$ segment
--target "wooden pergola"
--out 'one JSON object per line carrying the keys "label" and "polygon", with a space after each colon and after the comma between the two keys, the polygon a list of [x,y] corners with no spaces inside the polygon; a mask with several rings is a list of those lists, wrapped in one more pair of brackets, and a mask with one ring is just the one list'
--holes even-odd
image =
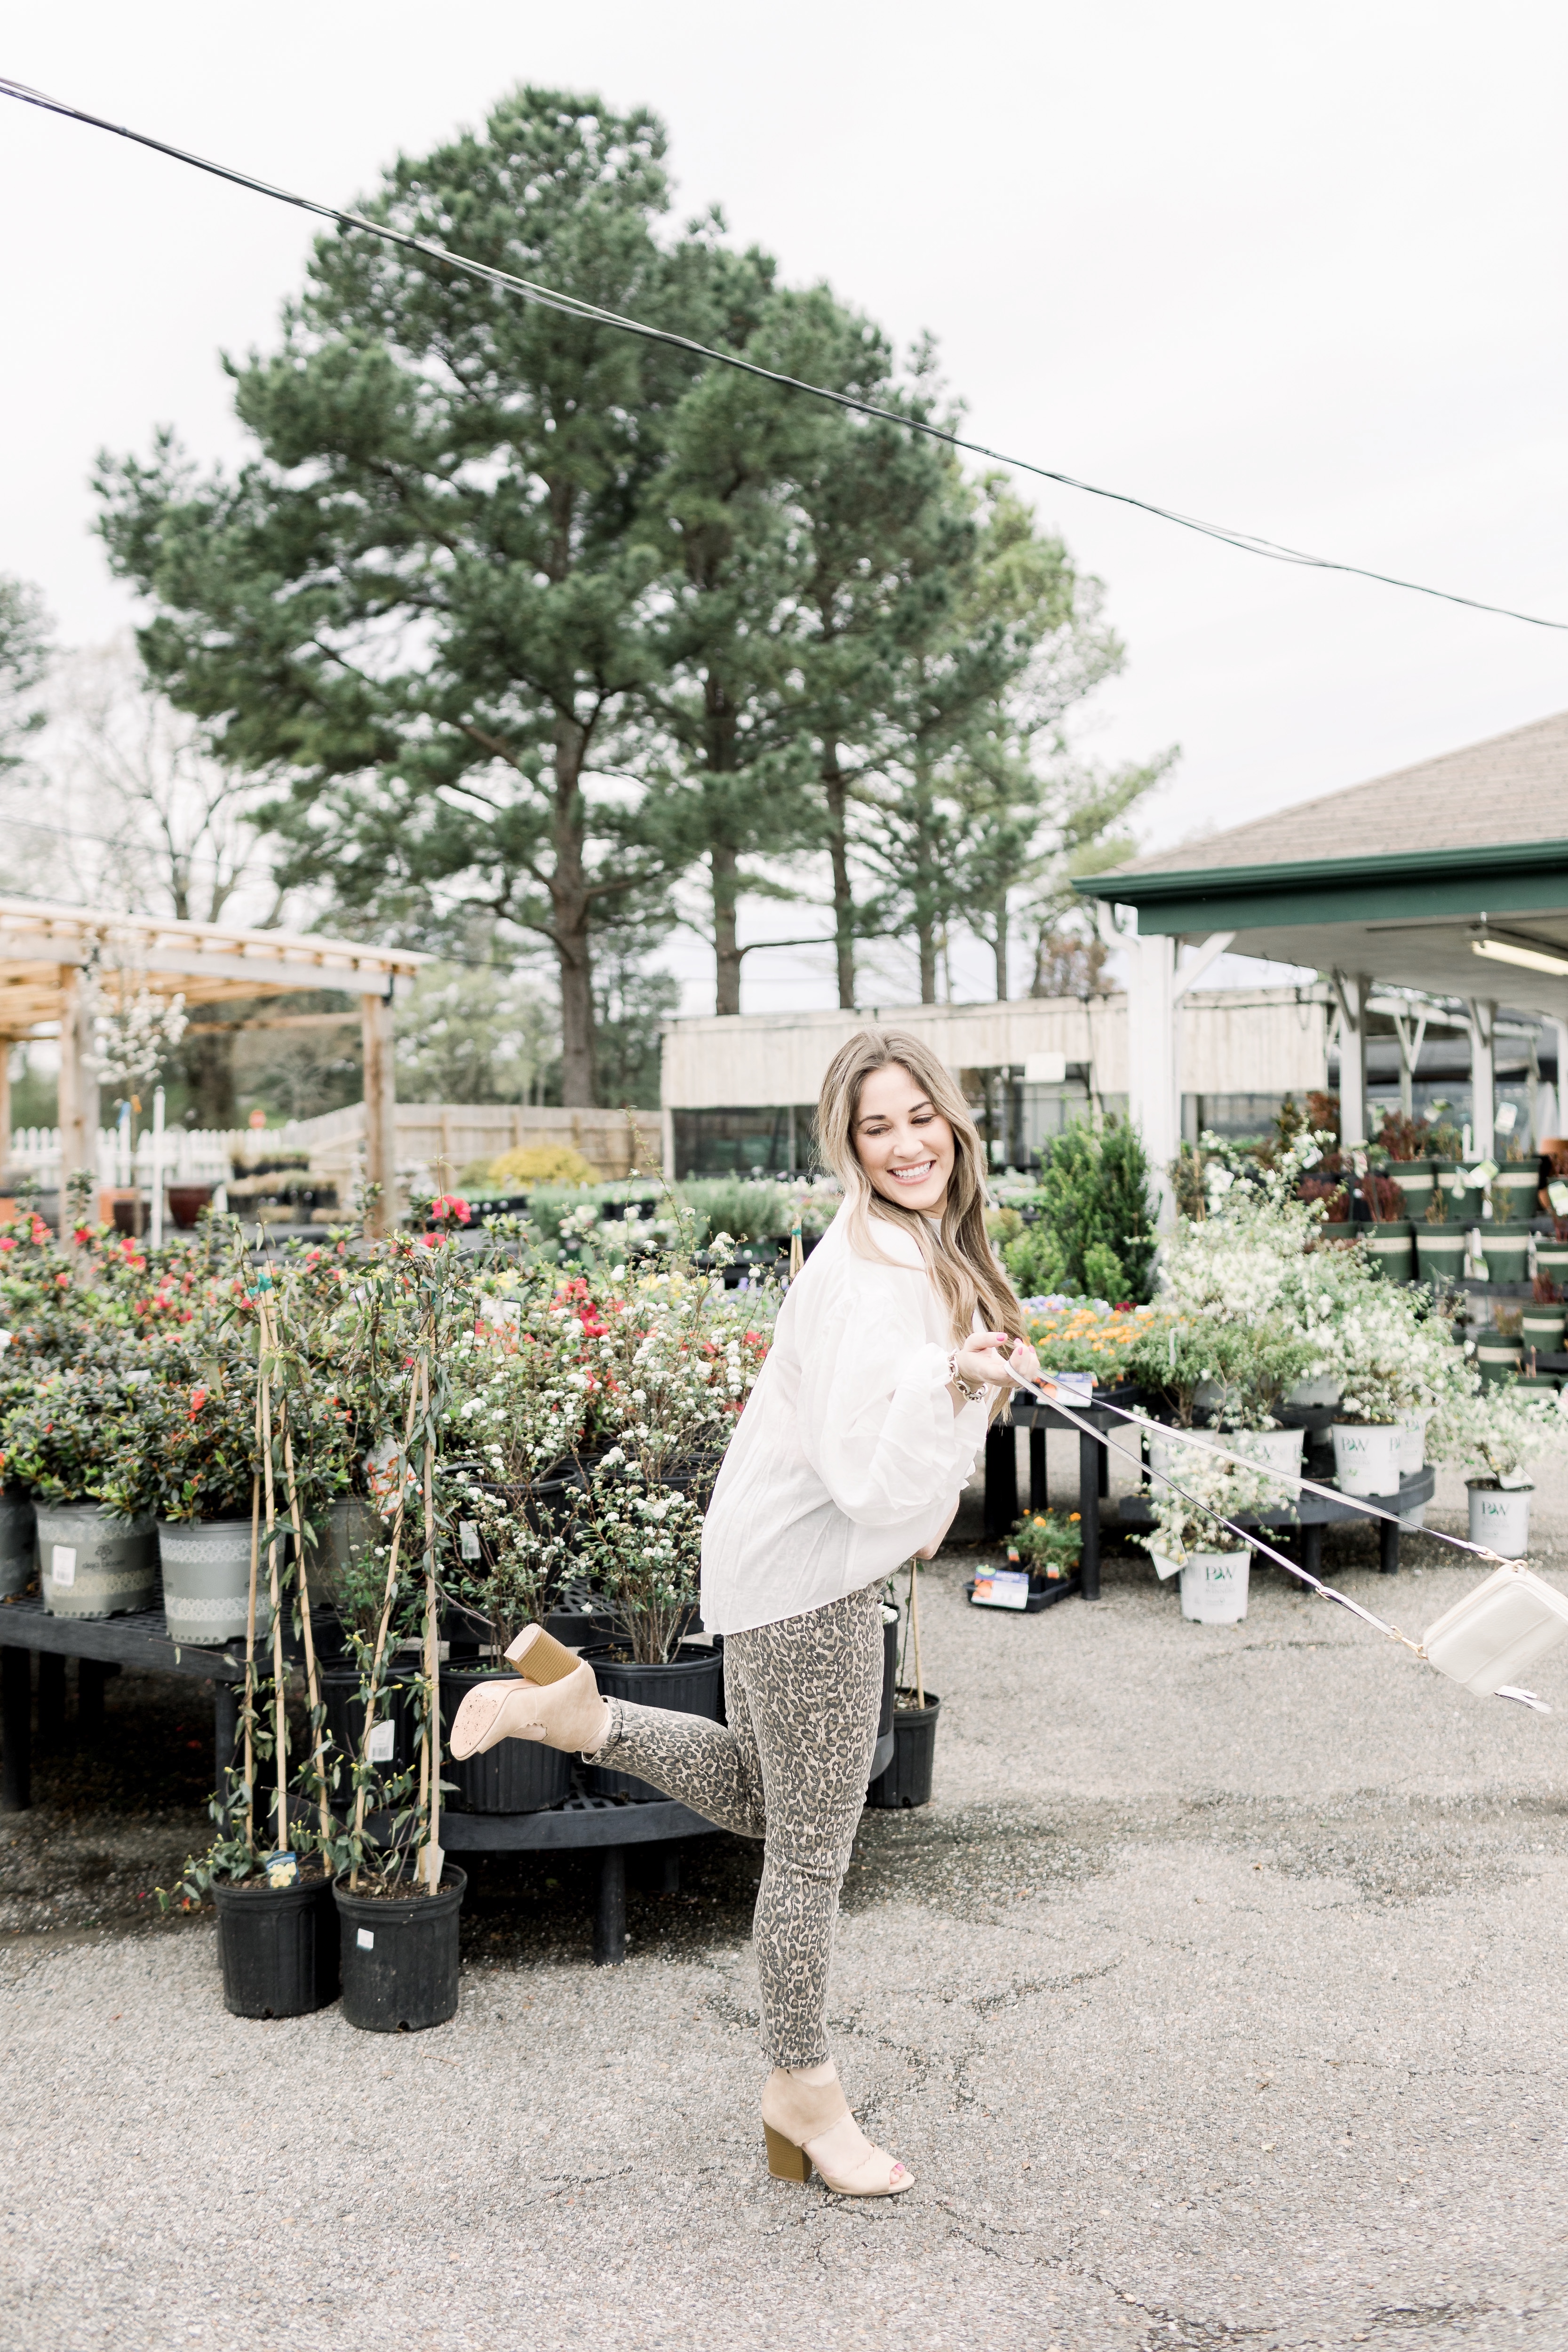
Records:
{"label": "wooden pergola", "polygon": [[428,959],[417,952],[334,939],[0,898],[0,1139],[11,1136],[7,1046],[47,1034],[58,1037],[62,1220],[66,1183],[80,1171],[97,1176],[98,1085],[92,1068],[93,968],[107,965],[158,1004],[181,996],[189,1007],[326,990],[357,997],[363,1043],[367,1181],[380,1186],[374,1223],[384,1231],[393,1213],[395,1169],[393,1004],[399,983],[407,984]]}

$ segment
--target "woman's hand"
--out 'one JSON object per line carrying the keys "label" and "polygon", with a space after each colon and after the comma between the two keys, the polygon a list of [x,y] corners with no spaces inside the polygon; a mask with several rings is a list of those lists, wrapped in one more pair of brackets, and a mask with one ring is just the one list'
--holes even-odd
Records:
{"label": "woman's hand", "polygon": [[[1037,1383],[1043,1376],[1035,1351],[1025,1340],[1012,1341],[1005,1331],[974,1334],[964,1348],[955,1352],[955,1371],[969,1385],[1007,1390]],[[966,1402],[956,1388],[949,1387],[957,1410]]]}

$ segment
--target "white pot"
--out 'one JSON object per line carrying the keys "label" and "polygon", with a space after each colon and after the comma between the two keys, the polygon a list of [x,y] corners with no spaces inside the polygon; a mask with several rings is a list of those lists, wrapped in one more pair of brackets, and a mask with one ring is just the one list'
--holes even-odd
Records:
{"label": "white pot", "polygon": [[1156,1480],[1173,1479],[1180,1485],[1184,1466],[1191,1466],[1197,1451],[1193,1440],[1205,1446],[1215,1442],[1211,1433],[1193,1431],[1175,1437],[1151,1434],[1148,1440],[1148,1459],[1151,1475]]}
{"label": "white pot", "polygon": [[1323,1374],[1303,1381],[1287,1394],[1284,1400],[1286,1405],[1294,1408],[1331,1406],[1339,1402],[1342,1392],[1342,1384],[1334,1375]]}
{"label": "white pot", "polygon": [[1528,1553],[1531,1486],[1499,1487],[1485,1482],[1467,1480],[1470,1541],[1483,1545],[1504,1559],[1521,1559]]}
{"label": "white pot", "polygon": [[1268,1431],[1246,1431],[1220,1433],[1220,1442],[1227,1451],[1271,1469],[1300,1476],[1306,1433],[1303,1429],[1284,1428]]}
{"label": "white pot", "polygon": [[1400,1436],[1398,1465],[1402,1476],[1420,1472],[1425,1466],[1425,1430],[1436,1408],[1422,1408],[1400,1417],[1396,1424]]}
{"label": "white pot", "polygon": [[1342,1493],[1371,1497],[1397,1497],[1400,1480],[1400,1454],[1405,1433],[1397,1423],[1333,1423],[1332,1429],[1336,1480]]}
{"label": "white pot", "polygon": [[1181,1613],[1189,1621],[1209,1624],[1232,1624],[1246,1619],[1251,1551],[1247,1549],[1191,1553],[1180,1572]]}

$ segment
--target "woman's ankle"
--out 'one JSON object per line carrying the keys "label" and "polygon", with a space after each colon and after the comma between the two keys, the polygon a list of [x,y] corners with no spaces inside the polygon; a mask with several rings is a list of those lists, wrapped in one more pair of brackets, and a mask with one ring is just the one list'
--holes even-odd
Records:
{"label": "woman's ankle", "polygon": [[808,2066],[785,2069],[794,2079],[809,2087],[821,2087],[837,2080],[836,2063],[829,2058]]}

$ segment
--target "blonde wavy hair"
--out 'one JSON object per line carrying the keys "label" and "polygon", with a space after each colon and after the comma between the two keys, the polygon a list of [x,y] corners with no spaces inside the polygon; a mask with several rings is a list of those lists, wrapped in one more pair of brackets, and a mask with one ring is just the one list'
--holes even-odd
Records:
{"label": "blonde wavy hair", "polygon": [[[977,1308],[989,1329],[1005,1331],[1016,1339],[1027,1337],[1017,1296],[992,1248],[985,1226],[985,1165],[982,1139],[953,1076],[923,1043],[906,1032],[865,1030],[851,1036],[836,1055],[823,1083],[817,1111],[818,1145],[844,1192],[849,1244],[863,1256],[878,1255],[867,1222],[876,1216],[911,1234],[949,1313],[952,1337],[961,1346],[970,1339]],[[869,1074],[892,1065],[901,1066],[952,1129],[956,1151],[937,1237],[924,1213],[886,1199],[871,1187],[854,1140],[861,1089]],[[997,1391],[997,1405],[1005,1402],[1006,1391]]]}

